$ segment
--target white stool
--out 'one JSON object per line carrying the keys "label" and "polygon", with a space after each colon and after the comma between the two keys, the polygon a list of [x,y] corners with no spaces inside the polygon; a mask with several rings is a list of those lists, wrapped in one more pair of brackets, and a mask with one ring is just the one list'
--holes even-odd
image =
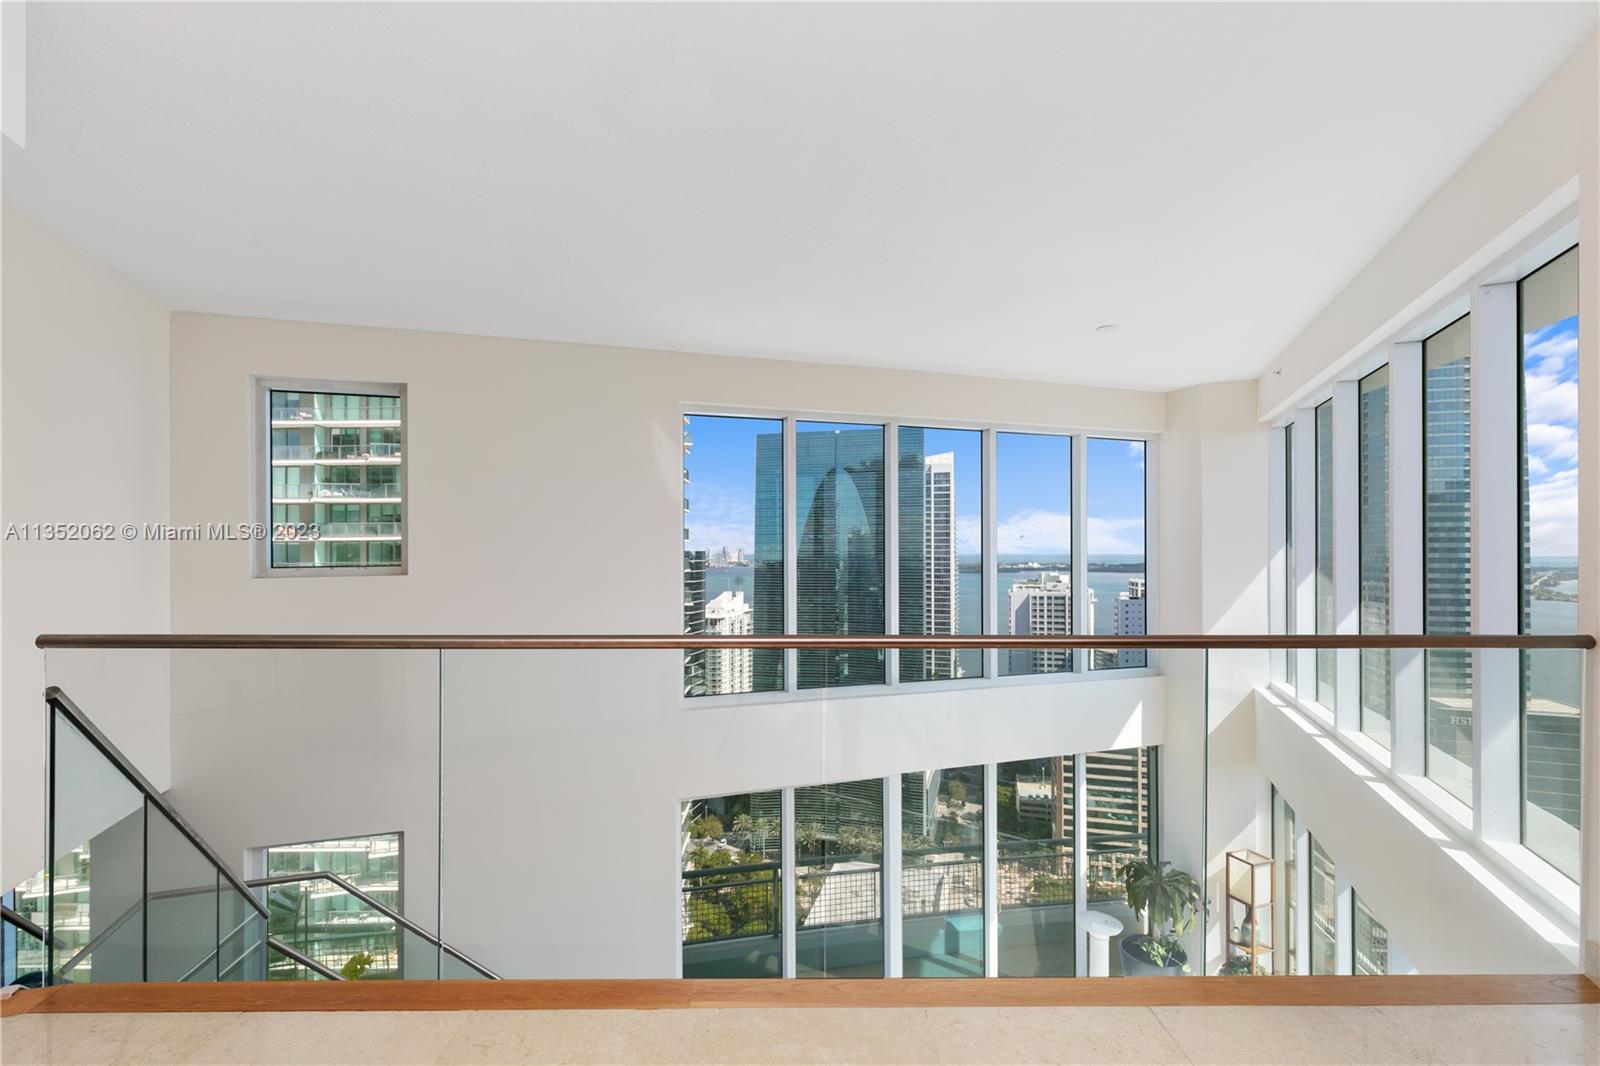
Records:
{"label": "white stool", "polygon": [[1123,922],[1115,917],[1102,911],[1089,910],[1084,919],[1084,927],[1089,937],[1089,952],[1088,977],[1109,977],[1109,937],[1122,933],[1124,928]]}

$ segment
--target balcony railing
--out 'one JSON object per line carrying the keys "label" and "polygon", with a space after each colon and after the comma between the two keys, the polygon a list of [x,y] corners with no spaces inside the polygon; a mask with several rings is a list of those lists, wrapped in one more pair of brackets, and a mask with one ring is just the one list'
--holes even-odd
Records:
{"label": "balcony railing", "polygon": [[351,412],[346,410],[322,409],[311,406],[288,406],[271,408],[271,422],[276,423],[291,423],[308,424],[327,423],[345,425],[400,425],[399,411],[387,411]]}
{"label": "balcony railing", "polygon": [[398,540],[401,535],[401,522],[325,522],[317,525],[317,537],[308,537],[288,528],[273,537],[275,541],[305,543],[309,540],[320,539],[326,541],[383,540]]}
{"label": "balcony railing", "polygon": [[272,448],[273,461],[310,463],[326,461],[392,460],[396,461],[402,459],[402,445],[397,443],[372,442],[359,444],[297,445],[274,444]]}
{"label": "balcony railing", "polygon": [[[1449,937],[1460,973],[1502,948],[1525,913],[1537,914],[1528,939],[1542,951],[1570,933],[1534,893],[1496,863],[1496,841],[1424,807],[1331,709],[1291,700],[1272,712],[1268,649],[1464,650],[1486,661],[1534,650],[1563,653],[1578,668],[1596,643],[1590,635],[867,635],[181,634],[42,634],[50,683],[100,692],[110,713],[120,713],[138,678],[169,678],[173,731],[195,729],[209,747],[204,760],[172,748],[178,796],[200,798],[204,823],[228,826],[230,797],[279,795],[287,761],[303,756],[328,773],[329,833],[404,830],[407,916],[507,976],[545,976],[584,949],[603,959],[642,912],[677,905],[685,974],[792,975],[847,964],[893,976],[895,947],[916,952],[920,971],[1068,976],[1089,971],[1079,935],[1114,918],[1130,936],[1139,924],[1126,907],[1121,868],[1132,858],[1176,861],[1202,885],[1199,921],[1188,942],[1196,974],[1216,974],[1220,962],[1203,954],[1230,904],[1217,872],[1234,835],[1262,848],[1272,826],[1248,823],[1269,782],[1250,782],[1248,804],[1231,795],[1225,842],[1216,836],[1211,797],[1242,770],[1236,749],[1217,762],[1206,723],[1225,718],[1229,730],[1276,728],[1347,774],[1415,829],[1475,891],[1515,900],[1482,938]],[[691,707],[678,703],[683,650],[753,648],[778,650],[861,649],[884,652],[886,683],[743,694]],[[1114,779],[1103,768],[1072,770],[1073,806],[997,786],[1005,760],[1060,759],[1162,744],[1149,840],[1108,826],[1131,807],[1100,797]],[[1152,651],[1148,669],[895,685],[895,654],[926,649]],[[632,869],[658,847],[638,840],[668,829],[662,807],[765,788],[764,805],[730,806],[729,865],[682,871],[676,900],[630,896],[630,884],[664,886]],[[895,804],[906,774],[972,765],[982,769],[940,830],[903,830]],[[828,815],[795,813],[803,789],[843,782],[882,788],[882,830],[829,835]],[[87,857],[56,849],[57,935],[85,938],[102,932],[104,911],[77,910],[81,886],[103,887]],[[1353,846],[1339,870],[1381,920],[1385,898],[1365,885]],[[316,829],[295,813],[293,830],[251,829],[264,840],[315,839]],[[568,862],[616,866],[611,882],[562,876]],[[368,914],[348,929],[311,930],[357,939],[393,925]],[[543,833],[549,847],[527,850],[506,845],[527,823]],[[336,970],[351,960],[309,945],[288,945]],[[1210,714],[1219,675],[1229,687],[1225,716]],[[1019,818],[1032,819],[1043,839],[1019,839]],[[398,523],[346,523],[365,532],[398,531]],[[374,810],[409,819],[406,825],[371,824]],[[132,712],[120,726],[134,736],[149,723]],[[762,755],[791,742],[795,750],[768,766]],[[1270,781],[1282,788],[1306,787],[1289,772]],[[1396,719],[1425,709],[1395,701]],[[207,890],[234,905],[228,882]],[[776,722],[782,736],[747,736]],[[1552,726],[1539,743],[1566,743]],[[1554,829],[1575,833],[1575,813]],[[772,656],[790,674],[794,656]],[[961,830],[981,826],[981,845]],[[1530,716],[1557,718],[1530,702]],[[640,772],[659,762],[671,775]]]}
{"label": "balcony railing", "polygon": [[398,483],[384,484],[348,483],[319,483],[279,484],[273,486],[271,492],[273,501],[312,500],[376,499],[397,501],[401,499],[401,487]]}

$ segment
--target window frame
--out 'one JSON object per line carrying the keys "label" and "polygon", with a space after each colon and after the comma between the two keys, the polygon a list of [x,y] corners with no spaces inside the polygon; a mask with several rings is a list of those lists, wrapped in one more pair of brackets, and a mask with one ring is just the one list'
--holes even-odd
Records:
{"label": "window frame", "polygon": [[[998,607],[996,480],[996,435],[1005,432],[1067,437],[1072,439],[1072,534],[1074,585],[1086,579],[1087,556],[1076,549],[1086,542],[1085,475],[1086,444],[1089,438],[1142,442],[1145,447],[1144,507],[1147,634],[1160,633],[1158,505],[1160,433],[1114,430],[909,415],[893,416],[827,410],[684,402],[679,405],[678,416],[763,418],[782,421],[784,442],[784,635],[796,634],[797,604],[795,429],[798,422],[833,422],[884,427],[884,469],[898,469],[900,426],[940,430],[976,430],[981,432],[982,596],[982,636],[1002,635]],[[998,649],[985,648],[983,676],[901,682],[897,649],[886,651],[885,682],[834,688],[799,689],[796,648],[784,650],[784,689],[772,691],[691,696],[679,694],[685,707],[717,707],[878,697],[885,695],[979,689],[998,686],[1084,682],[1142,678],[1161,674],[1159,651],[1148,651],[1146,666],[1089,672],[1087,649],[1075,651],[1076,670],[1053,673],[999,676]],[[885,572],[885,630],[897,634],[899,597],[898,508],[895,479],[886,477],[884,508]],[[1087,598],[1073,596],[1074,632],[1082,632],[1087,609]]]}
{"label": "window frame", "polygon": [[410,521],[409,458],[402,453],[397,484],[405,508],[400,528],[400,563],[396,565],[344,565],[277,567],[272,564],[273,488],[271,394],[278,391],[309,393],[342,393],[396,398],[403,443],[409,435],[407,387],[405,383],[252,376],[250,383],[250,413],[248,423],[252,428],[250,522],[266,534],[253,538],[249,564],[251,578],[368,577],[407,576],[410,562],[409,531]]}

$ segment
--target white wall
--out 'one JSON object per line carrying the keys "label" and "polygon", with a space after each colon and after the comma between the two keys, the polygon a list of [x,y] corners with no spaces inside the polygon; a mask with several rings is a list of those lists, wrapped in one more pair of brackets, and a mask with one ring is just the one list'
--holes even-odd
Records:
{"label": "white wall", "polygon": [[[1269,434],[1254,418],[1255,383],[1235,382],[1194,387],[1168,395],[1168,426],[1159,463],[1161,612],[1163,629],[1175,633],[1259,633],[1267,631],[1268,530],[1266,493]],[[1207,973],[1220,966],[1224,852],[1233,847],[1264,848],[1261,796],[1266,788],[1255,766],[1250,693],[1268,674],[1266,651],[1163,652],[1161,666],[1168,679],[1166,741],[1162,756],[1163,856],[1199,878],[1203,868],[1212,910],[1206,933]],[[1202,849],[1201,810],[1208,812]],[[1197,933],[1190,946],[1191,962],[1199,940]]]}
{"label": "white wall", "polygon": [[[1580,371],[1580,571],[1579,630],[1600,634],[1600,430],[1600,328],[1600,286],[1594,284],[1600,247],[1600,35],[1592,35],[1509,119],[1283,353],[1260,379],[1257,408],[1262,417],[1275,417],[1304,402],[1386,342],[1436,312],[1470,280],[1576,209],[1578,220],[1580,269]],[[1584,969],[1600,981],[1600,818],[1588,817],[1583,828],[1583,915]],[[1584,756],[1587,811],[1600,784],[1600,655],[1589,652],[1586,666]]]}
{"label": "white wall", "polygon": [[[1159,743],[1165,685],[1158,676],[1029,681],[944,691],[737,705],[683,704],[678,653],[452,653],[439,660],[391,653],[178,653],[174,656],[173,799],[225,858],[238,862],[247,848],[330,834],[403,830],[407,912],[434,926],[434,839],[443,825],[442,935],[508,976],[671,976],[679,953],[677,815],[682,799],[983,762]],[[650,633],[681,627],[681,411],[694,404],[1159,434],[1167,416],[1164,396],[972,378],[177,313],[172,334],[173,522],[237,522],[250,515],[251,375],[404,382],[408,388],[408,575],[252,579],[246,545],[183,542],[173,548],[173,627],[183,631]]]}
{"label": "white wall", "polygon": [[[0,332],[0,452],[0,525],[61,522],[158,523],[169,515],[168,391],[169,313],[140,290],[7,206],[1,224],[4,322]],[[6,888],[38,872],[42,863],[45,656],[31,642],[42,631],[166,631],[172,578],[167,545],[117,537],[106,541],[41,542],[6,539],[0,549],[0,700],[0,741],[5,825],[0,881]],[[131,664],[135,674],[81,667],[74,696],[158,786],[168,773],[165,676],[149,659]]]}
{"label": "white wall", "polygon": [[1256,755],[1261,771],[1271,779],[1296,812],[1297,827],[1308,828],[1334,862],[1340,881],[1352,884],[1419,972],[1431,974],[1474,973],[1570,973],[1577,963],[1576,929],[1520,898],[1449,825],[1423,813],[1380,775],[1370,772],[1305,714],[1289,708],[1279,697],[1258,690],[1255,709]]}

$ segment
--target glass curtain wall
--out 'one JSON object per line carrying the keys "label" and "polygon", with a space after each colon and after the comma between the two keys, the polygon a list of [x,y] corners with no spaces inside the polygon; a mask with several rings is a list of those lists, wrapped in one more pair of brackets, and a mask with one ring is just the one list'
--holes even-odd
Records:
{"label": "glass curtain wall", "polygon": [[906,977],[982,977],[984,972],[984,904],[983,899],[984,769],[981,765],[906,773],[901,778],[902,851],[900,880],[902,913],[903,973]]}
{"label": "glass curtain wall", "polygon": [[[898,429],[898,622],[900,634],[981,634],[983,616],[981,527],[982,433],[976,430],[951,430],[904,426]],[[899,652],[899,679],[909,682],[983,676],[983,652],[979,649],[905,649]]]}
{"label": "glass curtain wall", "polygon": [[[775,635],[784,633],[783,423],[777,419],[690,415],[684,418],[683,443],[684,633],[718,636]],[[684,693],[689,696],[778,691],[784,688],[782,649],[693,649],[684,653]]]}
{"label": "glass curtain wall", "polygon": [[[1578,256],[1575,246],[1521,281],[1519,288],[1521,468],[1521,628],[1524,633],[1567,634],[1578,632]],[[1571,650],[1536,650],[1523,652],[1521,678],[1522,842],[1572,880],[1579,878],[1582,654]]]}
{"label": "glass curtain wall", "polygon": [[884,799],[882,778],[794,789],[796,870],[795,877],[796,976],[801,977],[884,977],[883,866]]}
{"label": "glass curtain wall", "polygon": [[1336,974],[1337,970],[1337,906],[1336,873],[1334,862],[1313,836],[1310,848],[1310,927],[1310,973],[1314,975]]}
{"label": "glass curtain wall", "polygon": [[1074,841],[1074,757],[1054,756],[998,764],[996,795],[999,933],[998,974],[1003,977],[1070,977],[1076,974]]}
{"label": "glass curtain wall", "polygon": [[[1333,400],[1328,400],[1315,409],[1316,528],[1315,534],[1315,617],[1317,634],[1326,635],[1335,633],[1334,566],[1334,439]],[[1319,648],[1316,653],[1317,682],[1316,687],[1317,701],[1330,710],[1335,706],[1336,684],[1336,650]]]}
{"label": "glass curtain wall", "polygon": [[[270,933],[333,970],[367,979],[399,978],[405,974],[403,933],[393,922],[358,899],[323,881],[276,885],[266,890]],[[327,871],[344,879],[395,911],[404,913],[401,888],[401,836],[397,833],[275,846],[266,849],[266,875],[271,876]],[[290,958],[274,953],[269,959],[269,980],[295,980],[312,976]]]}
{"label": "glass curtain wall", "polygon": [[[796,566],[797,632],[802,635],[884,634],[885,630],[884,431],[883,426],[817,422],[796,423]],[[797,652],[799,688],[806,689],[882,684],[886,681],[883,649],[801,649]]]}
{"label": "glass curtain wall", "polygon": [[1085,848],[1087,907],[1120,920],[1124,932],[1111,937],[1110,960],[1111,976],[1121,975],[1121,953],[1119,949],[1123,935],[1141,931],[1139,920],[1127,903],[1121,868],[1130,861],[1157,861],[1156,813],[1158,809],[1157,780],[1157,754],[1155,748],[1131,748],[1084,755]]}
{"label": "glass curtain wall", "polygon": [[781,792],[771,791],[692,800],[682,807],[682,944],[684,978],[724,977],[775,978],[782,975],[782,825]]}
{"label": "glass curtain wall", "polygon": [[[1090,438],[1086,441],[1086,545],[1092,633],[1119,635],[1144,635],[1147,631],[1146,621],[1145,470],[1146,443],[1142,441]],[[1093,650],[1090,664],[1092,669],[1133,668],[1147,665],[1147,651],[1141,648]]]}
{"label": "glass curtain wall", "polygon": [[[1359,621],[1362,634],[1385,634],[1391,630],[1390,461],[1389,368],[1385,365],[1362,379],[1359,385]],[[1360,730],[1386,748],[1391,746],[1392,720],[1392,683],[1391,652],[1387,649],[1363,649],[1360,653]]]}
{"label": "glass curtain wall", "polygon": [[[998,601],[1003,615],[1000,626],[1009,635],[1067,635],[1073,633],[1072,546],[1072,438],[1064,436],[1001,432],[996,434]],[[1001,649],[998,654],[1001,675],[1063,672],[1075,668],[1071,649]]]}
{"label": "glass curtain wall", "polygon": [[[1471,362],[1469,317],[1464,316],[1424,341],[1424,630],[1431,634],[1462,634],[1471,630]],[[1433,649],[1426,652],[1425,774],[1464,803],[1472,803],[1473,745],[1473,663],[1470,651]]]}

